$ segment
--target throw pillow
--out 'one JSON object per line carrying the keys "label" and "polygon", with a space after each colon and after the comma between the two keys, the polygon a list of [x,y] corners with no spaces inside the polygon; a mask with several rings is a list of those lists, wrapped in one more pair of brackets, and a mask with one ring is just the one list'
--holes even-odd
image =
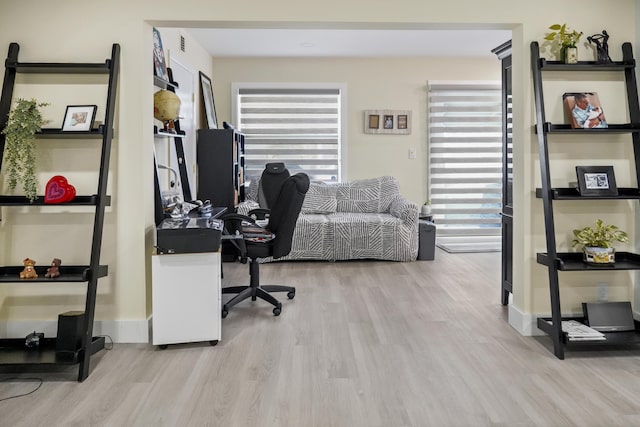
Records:
{"label": "throw pillow", "polygon": [[306,194],[303,204],[301,212],[304,213],[327,214],[336,212],[337,204],[336,195],[337,187],[333,185],[329,185],[322,183],[313,182],[310,186]]}

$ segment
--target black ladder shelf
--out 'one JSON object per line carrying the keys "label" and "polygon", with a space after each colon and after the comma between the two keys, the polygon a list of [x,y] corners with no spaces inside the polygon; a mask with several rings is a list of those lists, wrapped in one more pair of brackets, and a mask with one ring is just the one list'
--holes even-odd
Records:
{"label": "black ladder shelf", "polygon": [[[590,271],[633,270],[640,269],[640,255],[626,252],[616,252],[616,262],[613,266],[601,267],[590,266],[582,262],[582,254],[575,252],[557,252],[556,246],[553,202],[564,200],[583,201],[621,199],[631,200],[640,199],[640,188],[619,188],[619,196],[584,197],[574,188],[551,188],[548,143],[548,134],[572,134],[589,135],[594,138],[601,137],[606,134],[625,133],[630,135],[633,143],[636,174],[636,184],[640,183],[640,109],[635,72],[635,61],[630,43],[626,42],[622,44],[623,60],[604,64],[591,61],[581,61],[576,64],[565,64],[559,61],[549,61],[540,57],[538,42],[531,42],[531,58],[536,116],[535,130],[537,135],[541,173],[542,188],[536,189],[536,196],[542,199],[544,214],[547,252],[537,254],[537,262],[547,267],[549,284],[551,311],[551,318],[541,317],[537,319],[537,326],[552,337],[554,353],[559,359],[563,359],[565,347],[596,346],[600,347],[624,344],[640,344],[640,328],[636,322],[636,331],[627,332],[605,333],[606,341],[570,342],[562,331],[561,320],[578,320],[584,322],[584,317],[574,316],[562,316],[560,303],[559,280],[559,271]],[[573,75],[580,71],[619,71],[624,73],[630,122],[622,124],[609,124],[607,129],[572,129],[570,125],[546,123],[543,93],[543,71],[569,71]]]}
{"label": "black ladder shelf", "polygon": [[[5,64],[5,72],[0,102],[0,129],[5,129],[11,106],[16,75],[18,73],[61,74],[101,74],[108,78],[104,123],[98,127],[85,132],[64,132],[58,129],[44,129],[35,135],[40,139],[48,138],[101,139],[101,154],[96,195],[77,195],[74,200],[63,204],[73,206],[95,206],[90,259],[88,265],[61,266],[62,276],[55,278],[44,278],[47,267],[35,267],[39,277],[28,282],[54,283],[87,282],[84,313],[83,336],[80,348],[74,352],[56,352],[56,338],[46,338],[36,351],[25,349],[25,339],[0,338],[0,365],[31,365],[35,364],[64,365],[79,364],[78,381],[82,381],[88,377],[90,368],[90,357],[104,347],[105,343],[104,337],[93,337],[93,329],[98,279],[108,275],[108,266],[99,264],[100,258],[105,208],[110,204],[111,198],[106,194],[112,139],[120,55],[120,44],[112,44],[111,56],[102,63],[47,63],[35,62],[27,63],[18,61],[19,45],[11,42]],[[0,206],[57,206],[45,204],[41,194],[32,204],[25,196],[0,195]],[[19,274],[24,266],[0,266],[0,283],[20,283]],[[0,172],[4,152],[5,136],[0,133]]]}

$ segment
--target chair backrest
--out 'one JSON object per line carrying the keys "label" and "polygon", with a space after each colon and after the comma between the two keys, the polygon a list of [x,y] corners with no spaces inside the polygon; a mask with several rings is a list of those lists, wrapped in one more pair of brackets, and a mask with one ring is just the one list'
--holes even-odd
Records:
{"label": "chair backrest", "polygon": [[267,163],[261,176],[258,191],[258,202],[261,208],[271,209],[275,204],[277,200],[283,184],[290,175],[284,163],[280,162],[280,163]]}
{"label": "chair backrest", "polygon": [[284,180],[278,199],[272,207],[267,228],[277,236],[272,242],[272,257],[277,258],[287,255],[291,250],[293,236],[297,220],[306,194],[309,188],[310,182],[309,177],[304,173],[298,173]]}

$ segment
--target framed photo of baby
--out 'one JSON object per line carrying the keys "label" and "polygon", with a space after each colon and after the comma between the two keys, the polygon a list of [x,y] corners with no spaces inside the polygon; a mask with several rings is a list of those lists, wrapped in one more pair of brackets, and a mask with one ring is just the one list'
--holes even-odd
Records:
{"label": "framed photo of baby", "polygon": [[565,113],[572,128],[579,129],[590,129],[607,128],[608,126],[597,92],[572,92],[563,94],[563,101]]}

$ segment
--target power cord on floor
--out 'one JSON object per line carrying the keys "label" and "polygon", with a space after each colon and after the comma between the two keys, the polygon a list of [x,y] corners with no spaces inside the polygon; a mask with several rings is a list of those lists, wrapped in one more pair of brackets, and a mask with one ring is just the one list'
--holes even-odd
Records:
{"label": "power cord on floor", "polygon": [[7,397],[5,398],[0,398],[0,402],[12,399],[29,395],[36,392],[42,385],[44,381],[40,378],[27,378],[11,377],[13,378],[8,378],[0,380],[0,382],[6,382],[11,380],[24,381],[37,381],[39,382],[36,388],[26,393],[16,395]]}
{"label": "power cord on floor", "polygon": [[112,338],[108,335],[97,335],[97,337],[103,337],[106,339],[107,337],[110,342],[110,346],[107,346],[106,342],[105,345],[105,350],[112,350],[114,346],[114,342]]}

